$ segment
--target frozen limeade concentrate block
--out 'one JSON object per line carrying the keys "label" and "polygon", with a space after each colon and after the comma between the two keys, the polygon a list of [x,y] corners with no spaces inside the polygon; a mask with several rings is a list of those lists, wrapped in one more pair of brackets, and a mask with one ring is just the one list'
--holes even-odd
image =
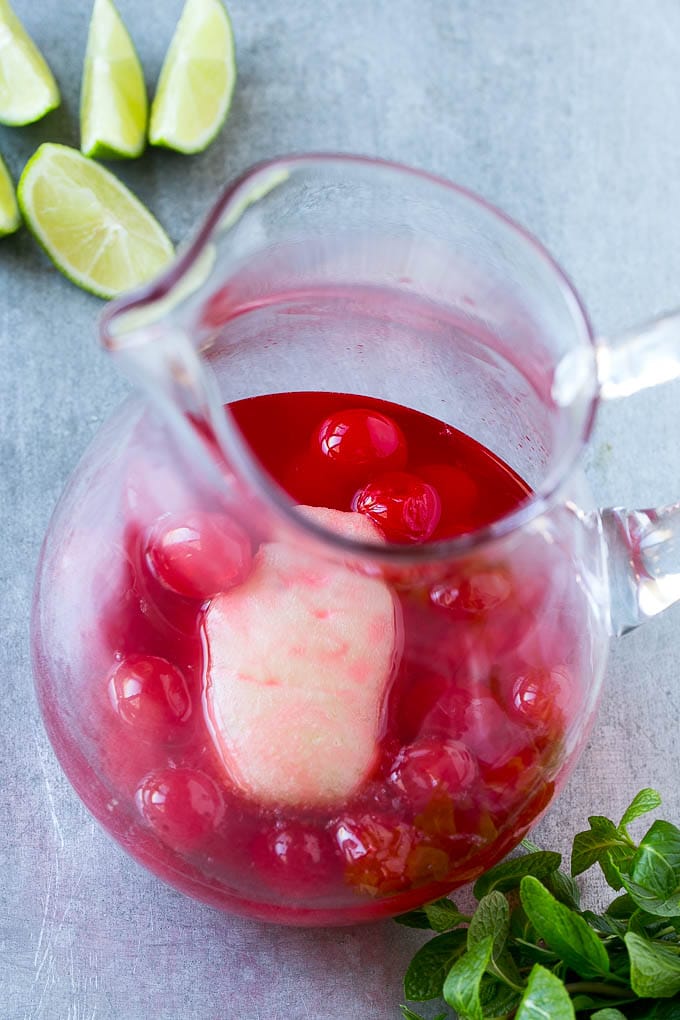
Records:
{"label": "frozen limeade concentrate block", "polygon": [[[386,583],[282,542],[263,543],[255,557],[252,572],[245,582],[213,599],[204,622],[208,659],[207,707],[214,737],[231,780],[243,791],[262,802],[280,805],[341,804],[360,788],[375,761],[383,707],[395,659],[397,634],[395,601]],[[380,537],[374,523],[361,514],[304,506],[304,513],[329,529],[358,541],[376,541]]]}

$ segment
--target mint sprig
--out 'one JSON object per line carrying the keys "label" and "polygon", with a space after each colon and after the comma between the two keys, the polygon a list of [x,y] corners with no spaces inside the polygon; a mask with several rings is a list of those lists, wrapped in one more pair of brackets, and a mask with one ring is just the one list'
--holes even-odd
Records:
{"label": "mint sprig", "polygon": [[[573,839],[570,875],[561,870],[562,855],[545,851],[526,841],[523,845],[528,852],[497,865],[478,879],[473,890],[479,904],[472,916],[461,913],[452,899],[444,898],[396,919],[399,923],[437,933],[415,955],[407,971],[403,991],[412,1002],[442,999],[449,1006],[436,1020],[536,1020],[577,1020],[680,1020],[680,828],[665,821],[655,820],[638,844],[630,834],[630,824],[662,804],[658,792],[646,788],[636,795],[618,824],[602,815],[589,817],[589,827]],[[579,889],[573,878],[597,865],[617,895],[601,914],[581,907]],[[400,1007],[405,1020],[421,1020],[410,1006]]]}

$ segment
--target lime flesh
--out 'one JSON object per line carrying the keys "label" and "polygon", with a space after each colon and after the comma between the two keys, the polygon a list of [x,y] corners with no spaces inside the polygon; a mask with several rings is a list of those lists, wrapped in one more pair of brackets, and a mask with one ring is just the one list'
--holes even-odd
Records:
{"label": "lime flesh", "polygon": [[60,104],[60,95],[58,87],[50,69],[37,47],[29,36],[7,0],[0,0],[0,123],[15,126],[25,125],[41,118]]}
{"label": "lime flesh", "polygon": [[185,153],[201,152],[212,142],[222,126],[228,113],[236,79],[234,39],[229,16],[220,0],[187,0],[164,61],[151,110],[149,136],[151,144],[170,148]]}
{"label": "lime flesh", "polygon": [[101,297],[112,297],[148,281],[166,266],[173,256],[173,246],[160,224],[143,205],[111,172],[74,149],[53,143],[43,143],[24,168],[18,187],[19,206],[26,223],[57,267],[77,285]]}
{"label": "lime flesh", "polygon": [[112,0],[95,0],[90,25],[83,74],[80,115],[81,121],[81,151],[88,156],[102,158],[133,158],[141,155],[145,147],[148,116],[148,103],[142,67],[132,41]]}
{"label": "lime flesh", "polygon": [[19,228],[21,220],[13,185],[9,172],[1,156],[0,157],[0,237],[13,233]]}

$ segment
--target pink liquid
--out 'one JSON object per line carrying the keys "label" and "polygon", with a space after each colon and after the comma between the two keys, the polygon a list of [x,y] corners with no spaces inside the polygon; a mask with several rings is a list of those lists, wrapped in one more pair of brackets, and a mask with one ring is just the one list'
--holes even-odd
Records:
{"label": "pink liquid", "polygon": [[[206,652],[204,626],[212,594],[225,588],[236,591],[249,575],[256,549],[240,527],[199,506],[171,520],[139,509],[145,468],[124,496],[122,539],[112,539],[117,571],[109,571],[107,607],[97,618],[98,657],[109,661],[108,669],[91,677],[84,706],[91,754],[74,745],[62,720],[43,695],[47,726],[63,765],[84,801],[134,856],[182,890],[226,909],[284,923],[348,923],[407,910],[477,876],[516,844],[551,799],[565,760],[565,743],[583,695],[578,630],[582,621],[567,590],[552,612],[554,569],[551,563],[528,564],[521,576],[505,562],[466,563],[444,583],[400,585],[394,591],[401,623],[401,646],[381,708],[381,727],[370,772],[348,801],[330,806],[263,803],[232,782],[217,746],[206,706]],[[450,426],[412,410],[363,397],[318,393],[291,393],[252,398],[229,406],[238,424],[269,473],[300,503],[365,514],[389,541],[418,545],[474,530],[513,510],[531,493],[527,485],[491,452]]]}

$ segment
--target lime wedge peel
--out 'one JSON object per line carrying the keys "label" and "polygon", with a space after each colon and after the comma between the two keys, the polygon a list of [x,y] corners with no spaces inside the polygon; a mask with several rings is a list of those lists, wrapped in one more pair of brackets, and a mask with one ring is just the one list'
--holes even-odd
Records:
{"label": "lime wedge peel", "polygon": [[148,281],[163,269],[174,256],[173,246],[160,224],[144,206],[111,172],[74,149],[54,143],[44,143],[26,165],[19,181],[17,194],[20,210],[29,228],[55,264],[72,282],[92,293],[105,298],[113,297]]}
{"label": "lime wedge peel", "polygon": [[60,104],[59,89],[50,69],[39,50],[26,31],[7,0],[0,0],[0,123],[12,126],[20,126],[37,121]]}
{"label": "lime wedge peel", "polygon": [[13,233],[18,229],[21,223],[21,219],[10,174],[1,156],[0,157],[0,237]]}
{"label": "lime wedge peel", "polygon": [[130,36],[112,0],[95,0],[90,23],[83,73],[80,114],[81,132],[81,151],[87,156],[99,158],[134,158],[140,156],[145,147],[148,116],[148,102],[142,67]]}
{"label": "lime wedge peel", "polygon": [[149,136],[150,144],[166,147],[187,154],[203,151],[216,137],[228,115],[236,79],[236,63],[233,31],[228,14],[220,0],[186,0],[183,10],[164,60],[151,110]]}

